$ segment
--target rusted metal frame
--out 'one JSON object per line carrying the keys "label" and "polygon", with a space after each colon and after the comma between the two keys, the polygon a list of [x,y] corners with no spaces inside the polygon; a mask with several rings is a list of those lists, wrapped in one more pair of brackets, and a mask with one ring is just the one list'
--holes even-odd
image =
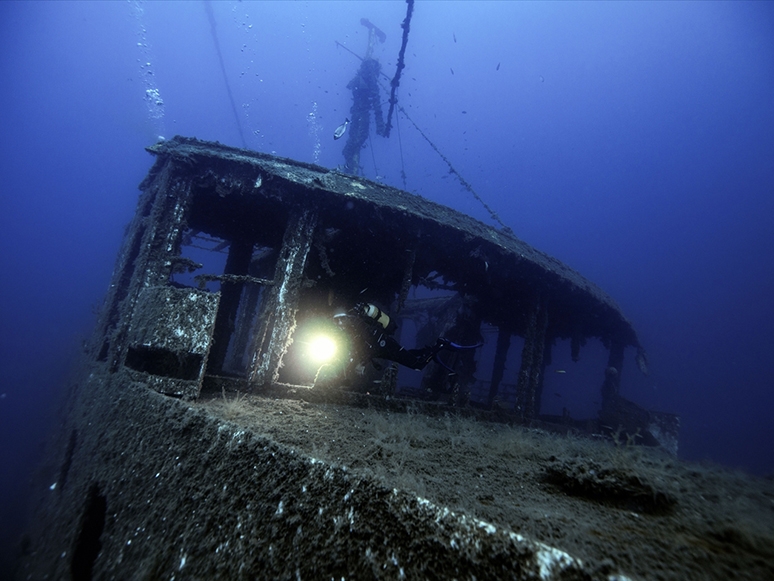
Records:
{"label": "rusted metal frame", "polygon": [[255,385],[266,385],[277,381],[283,357],[291,343],[291,337],[296,325],[296,315],[298,308],[300,291],[303,285],[306,262],[314,239],[314,233],[318,220],[316,211],[311,209],[294,212],[289,218],[275,271],[274,284],[267,288],[267,297],[261,306],[261,313],[258,320],[259,331],[252,348],[253,355],[248,372],[248,381]]}
{"label": "rusted metal frame", "polygon": [[142,248],[147,219],[147,213],[152,205],[158,192],[158,188],[147,187],[141,195],[138,204],[138,209],[125,235],[121,250],[111,278],[111,281],[90,346],[90,353],[99,361],[110,361],[110,367],[112,371],[116,371],[117,365],[115,342],[122,316],[121,306],[128,293],[131,282],[135,274],[135,264]]}
{"label": "rusted metal frame", "polygon": [[127,281],[114,278],[115,284],[125,284],[127,290],[118,308],[122,322],[115,330],[110,339],[110,346],[107,358],[111,371],[116,371],[125,359],[128,347],[126,341],[133,311],[140,293],[146,286],[163,286],[169,283],[173,262],[172,258],[179,253],[185,219],[191,197],[191,181],[181,179],[173,161],[167,161],[148,187],[156,190],[152,201],[141,198],[140,204],[148,205],[149,209],[143,212],[143,216],[133,226],[142,240],[133,239],[131,244],[137,244],[137,251],[133,261],[131,278]]}
{"label": "rusted metal frame", "polygon": [[525,422],[534,418],[539,414],[545,365],[544,356],[548,323],[548,312],[544,298],[537,296],[534,301],[530,312],[528,316],[517,389],[516,411]]}
{"label": "rusted metal frame", "polygon": [[144,257],[144,265],[136,270],[142,274],[139,281],[142,286],[163,286],[169,284],[174,262],[172,258],[179,255],[188,211],[192,196],[191,182],[174,175],[174,168],[168,166],[163,173],[167,183],[174,182],[170,187],[161,187],[149,217],[149,227],[145,236],[147,252]]}
{"label": "rusted metal frame", "polygon": [[262,286],[273,284],[273,281],[268,279],[246,275],[224,274],[219,275],[207,274],[202,274],[194,277],[194,280],[199,284],[199,288],[204,288],[207,282],[215,281],[217,282],[231,284],[244,284]]}

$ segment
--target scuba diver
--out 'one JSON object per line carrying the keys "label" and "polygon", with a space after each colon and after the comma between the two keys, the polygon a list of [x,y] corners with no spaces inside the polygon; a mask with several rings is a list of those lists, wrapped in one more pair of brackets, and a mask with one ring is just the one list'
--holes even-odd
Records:
{"label": "scuba diver", "polygon": [[452,374],[456,373],[437,357],[441,351],[458,351],[478,348],[482,344],[468,345],[460,345],[440,337],[434,345],[430,345],[417,349],[405,349],[392,336],[398,327],[389,316],[376,306],[369,303],[358,303],[349,311],[333,316],[337,324],[348,337],[352,346],[350,354],[350,360],[347,372],[369,360],[377,369],[381,368],[372,359],[385,359],[415,370],[422,370],[433,360]]}

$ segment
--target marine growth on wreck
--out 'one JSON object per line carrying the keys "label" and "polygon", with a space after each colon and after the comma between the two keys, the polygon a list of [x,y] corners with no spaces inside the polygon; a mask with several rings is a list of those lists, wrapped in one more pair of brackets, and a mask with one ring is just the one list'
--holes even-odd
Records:
{"label": "marine growth on wreck", "polygon": [[[499,230],[421,197],[335,170],[178,136],[148,148],[157,161],[142,184],[137,213],[127,234],[93,344],[94,357],[114,370],[127,369],[165,395],[196,400],[203,390],[233,389],[315,401],[368,402],[400,407],[410,400],[430,413],[443,408],[515,423],[552,423],[594,431],[634,435],[639,442],[677,451],[677,417],[645,410],[619,396],[620,381],[627,353],[647,373],[645,352],[634,329],[610,296],[564,264],[526,244],[505,229]],[[356,376],[341,377],[341,362],[352,350],[339,332],[339,362],[314,359],[308,348],[318,335],[332,332],[334,316],[358,302],[379,305],[397,325],[396,338],[422,346],[441,336],[462,345],[479,344],[483,328],[496,330],[493,363],[483,367],[479,350],[443,353],[422,372],[407,376],[389,361],[364,366]],[[602,400],[599,418],[581,420],[540,416],[543,379],[556,341],[569,340],[573,359],[578,360],[583,343],[594,336],[609,350],[608,366],[600,371]],[[518,375],[507,383],[505,364],[513,337],[524,338]]]}

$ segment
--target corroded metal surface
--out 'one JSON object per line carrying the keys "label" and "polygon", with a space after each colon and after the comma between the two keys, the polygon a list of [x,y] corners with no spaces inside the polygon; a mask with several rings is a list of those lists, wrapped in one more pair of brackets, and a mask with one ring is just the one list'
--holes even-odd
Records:
{"label": "corroded metal surface", "polygon": [[164,394],[190,398],[198,396],[203,379],[219,302],[220,293],[209,293],[193,289],[178,289],[164,286],[143,288],[136,305],[128,335],[127,367],[162,378],[157,385],[157,390]]}

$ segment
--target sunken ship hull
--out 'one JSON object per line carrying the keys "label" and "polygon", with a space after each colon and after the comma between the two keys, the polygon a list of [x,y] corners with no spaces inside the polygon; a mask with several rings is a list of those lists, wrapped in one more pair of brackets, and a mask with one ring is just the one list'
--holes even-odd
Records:
{"label": "sunken ship hull", "polygon": [[[157,160],[143,184],[136,216],[129,227],[79,381],[72,390],[46,474],[48,478],[29,531],[19,579],[277,579],[366,578],[589,579],[594,573],[569,553],[428,500],[283,443],[258,429],[247,429],[207,408],[208,400],[239,401],[239,393],[306,406],[344,406],[397,414],[407,410],[436,417],[453,416],[546,427],[552,418],[539,417],[543,375],[556,339],[570,340],[574,359],[586,338],[598,337],[609,350],[609,363],[599,374],[603,400],[599,418],[577,422],[565,417],[560,429],[603,431],[607,425],[674,452],[678,419],[642,409],[618,395],[625,352],[644,365],[644,353],[632,325],[604,292],[565,265],[503,231],[414,195],[325,168],[178,136],[148,148]],[[496,328],[497,343],[491,369],[465,359],[456,363],[492,380],[482,387],[469,372],[453,376],[431,363],[413,389],[402,389],[395,366],[387,365],[344,387],[301,365],[302,332],[311,321],[327,318],[336,306],[364,297],[388,307],[395,319],[431,336],[451,335],[460,343],[476,343],[482,324]],[[514,385],[503,382],[510,337],[523,337],[520,368]],[[302,431],[304,418],[287,417],[289,426]],[[207,262],[212,254],[220,256],[217,269]]]}

